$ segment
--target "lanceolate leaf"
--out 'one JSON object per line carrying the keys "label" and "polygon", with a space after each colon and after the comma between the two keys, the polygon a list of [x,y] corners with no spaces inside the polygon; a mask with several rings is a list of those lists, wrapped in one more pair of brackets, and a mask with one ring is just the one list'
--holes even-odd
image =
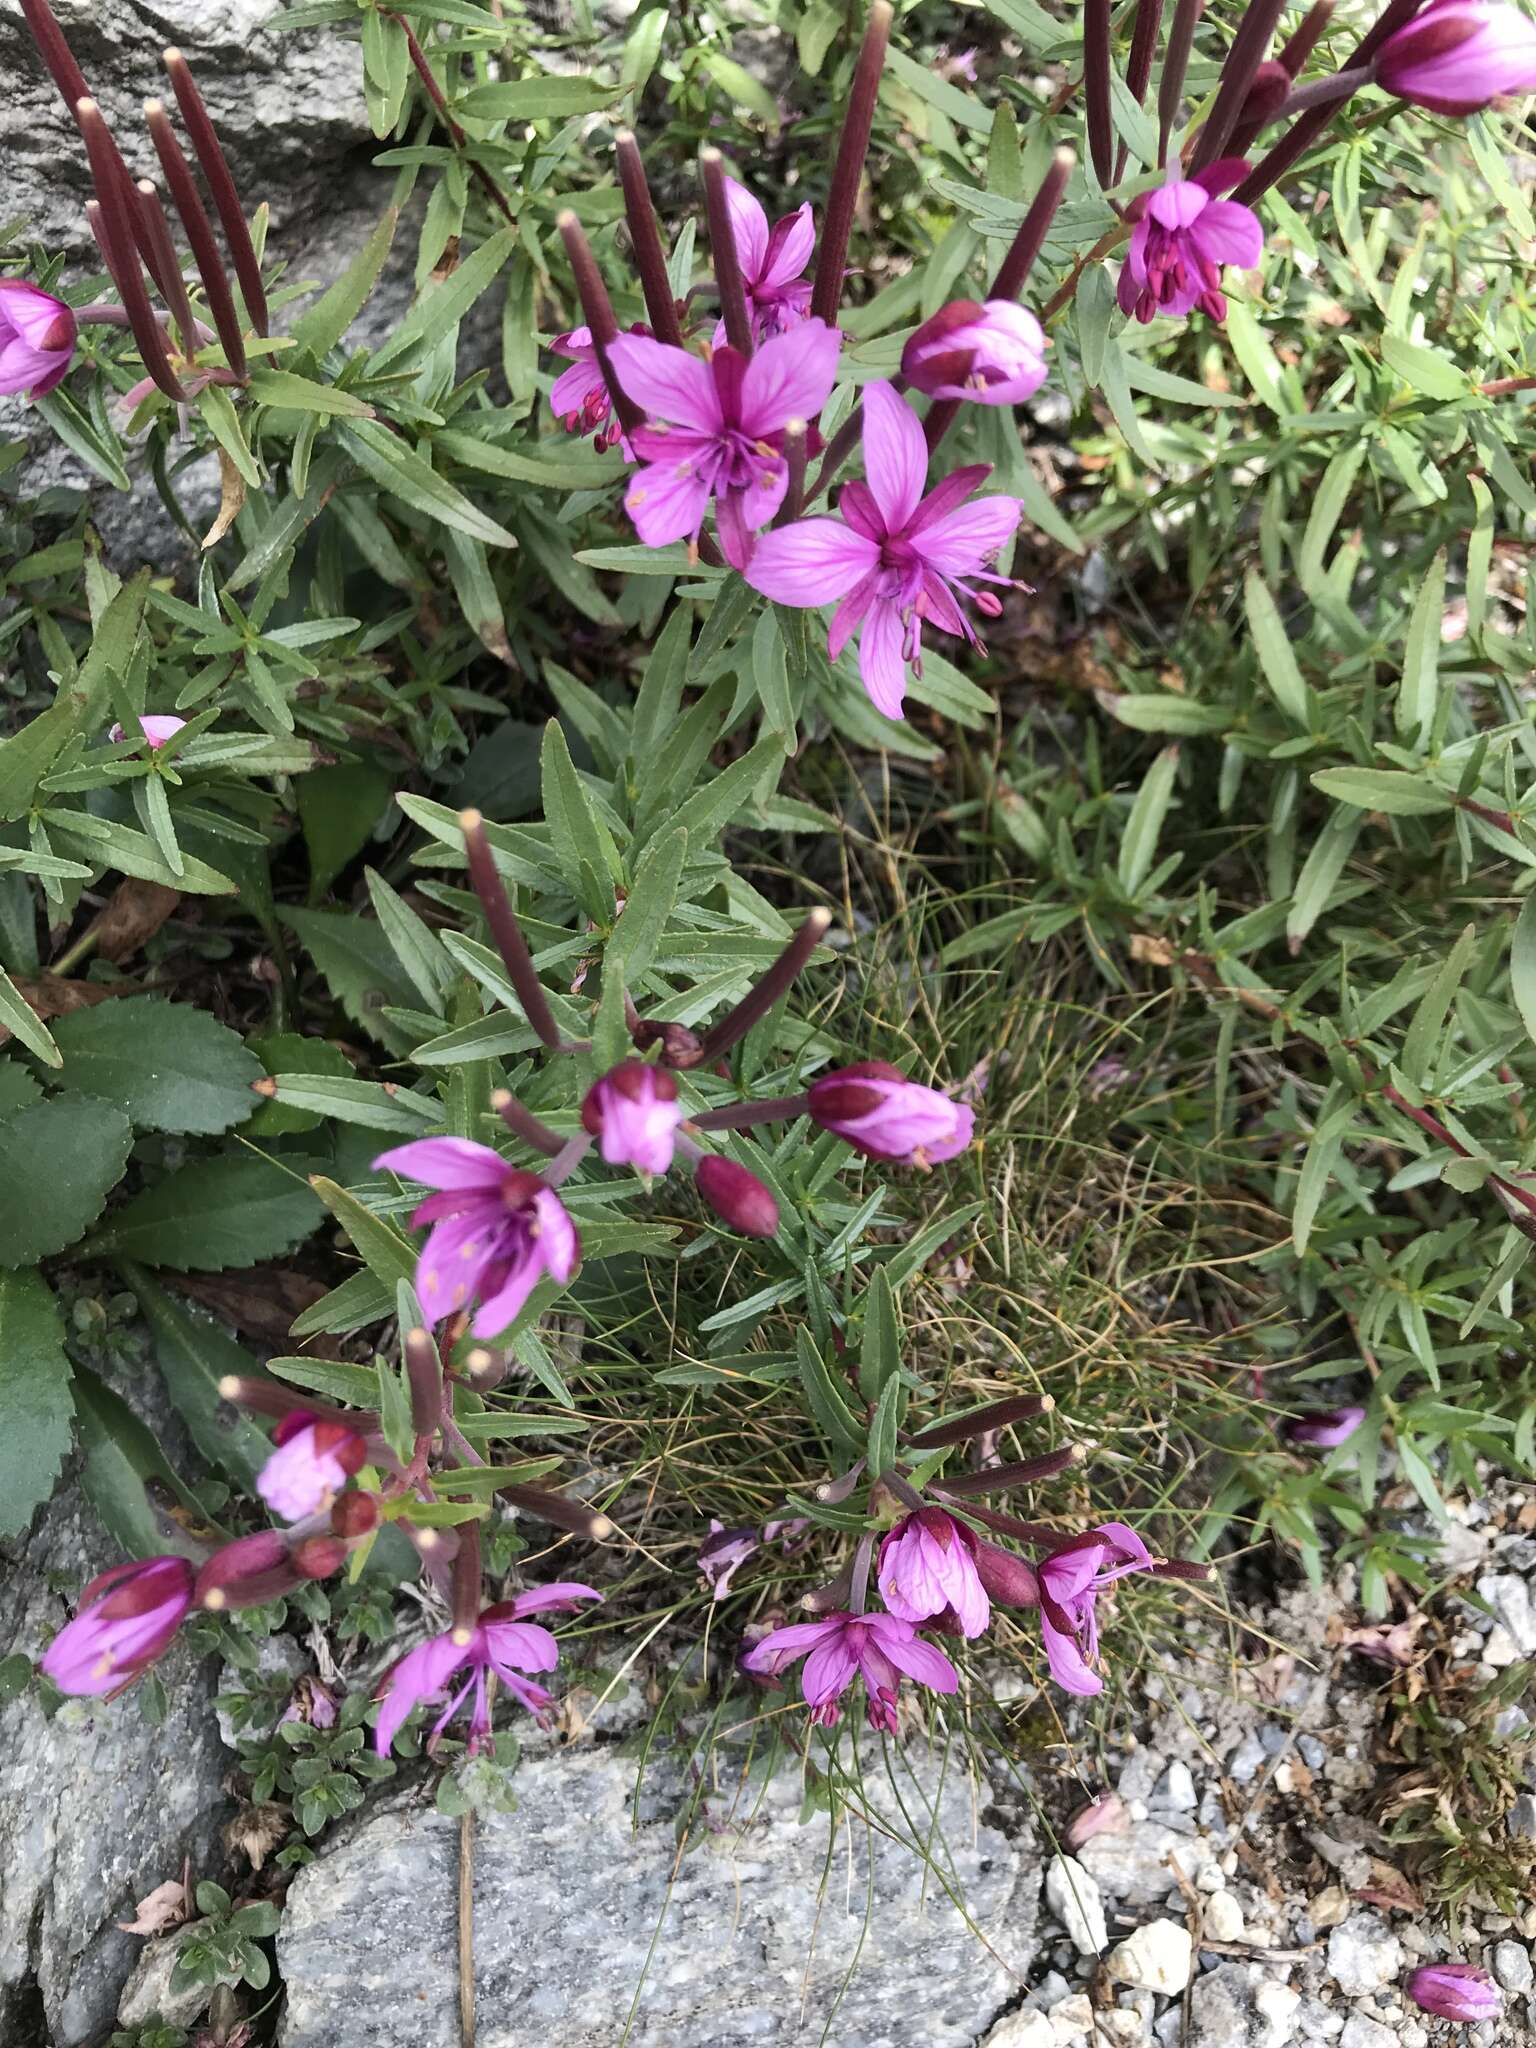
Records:
{"label": "lanceolate leaf", "polygon": [[202,1456],[241,1488],[250,1489],[271,1448],[265,1432],[221,1397],[217,1386],[224,1375],[260,1378],[259,1364],[211,1318],[174,1300],[143,1268],[124,1260],[123,1277],[134,1294],[154,1336],[154,1359],[166,1388]]}

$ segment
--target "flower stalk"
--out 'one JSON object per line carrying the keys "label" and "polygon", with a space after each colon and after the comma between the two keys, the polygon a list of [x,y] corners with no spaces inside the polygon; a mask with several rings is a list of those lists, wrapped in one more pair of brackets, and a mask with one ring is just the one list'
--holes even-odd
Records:
{"label": "flower stalk", "polygon": [[700,151],[699,162],[704,194],[712,265],[719,293],[721,314],[730,346],[747,359],[753,352],[752,330],[740,260],[727,199],[723,157],[717,149],[707,148]]}
{"label": "flower stalk", "polygon": [[639,147],[634,134],[626,129],[616,134],[614,146],[632,251],[640,279],[651,329],[659,341],[682,348],[684,340],[668,269],[665,250]]}
{"label": "flower stalk", "polygon": [[872,129],[880,79],[884,66],[893,18],[891,0],[872,0],[857,63],[835,161],[814,277],[810,314],[834,326],[841,297],[853,220]]}
{"label": "flower stalk", "polygon": [[229,280],[204,204],[162,101],[148,98],[144,103],[143,111],[167,186],[187,237],[218,340],[230,371],[242,381],[248,372],[242,328]]}
{"label": "flower stalk", "polygon": [[821,908],[812,910],[776,960],[765,972],[756,987],[732,1010],[705,1032],[695,1064],[710,1066],[741,1041],[755,1025],[767,1015],[799,976],[832,923],[831,913]]}
{"label": "flower stalk", "polygon": [[554,1052],[564,1049],[562,1037],[501,877],[497,871],[481,812],[468,808],[459,815],[472,886],[480,902],[492,936],[529,1025],[547,1048]]}
{"label": "flower stalk", "polygon": [[257,333],[264,338],[269,333],[269,313],[261,271],[239,195],[216,131],[185,58],[177,48],[166,48],[163,58],[196,157],[211,190],[249,318]]}
{"label": "flower stalk", "polygon": [[563,242],[594,349],[615,413],[626,435],[643,423],[644,411],[623,389],[611,359],[612,344],[618,339],[619,330],[604,281],[578,217],[569,209],[557,216],[557,227]]}

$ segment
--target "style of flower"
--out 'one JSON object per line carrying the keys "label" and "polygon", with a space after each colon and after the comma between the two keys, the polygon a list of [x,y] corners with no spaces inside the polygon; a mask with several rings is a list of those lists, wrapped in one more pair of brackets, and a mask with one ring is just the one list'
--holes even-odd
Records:
{"label": "style of flower", "polygon": [[918,1636],[911,1622],[889,1614],[836,1612],[816,1621],[790,1625],[772,1632],[743,1655],[742,1667],[753,1674],[775,1678],[801,1657],[806,1657],[800,1686],[814,1723],[832,1727],[841,1719],[840,1697],[858,1677],[863,1679],[869,1725],[893,1733],[897,1727],[897,1696],[902,1676],[938,1694],[955,1694],[959,1676],[944,1653]]}
{"label": "style of flower", "polygon": [[41,1659],[41,1670],[61,1691],[73,1695],[102,1696],[112,1694],[137,1680],[166,1650],[193,1602],[195,1571],[184,1557],[166,1555],[117,1566],[98,1576],[84,1589],[75,1617],[62,1628]]}
{"label": "style of flower", "polygon": [[64,303],[22,279],[0,279],[0,395],[24,394],[33,401],[47,394],[61,382],[71,366],[77,343],[77,324],[74,312]]}
{"label": "style of flower", "polygon": [[1436,0],[1414,19],[1386,39],[1375,61],[1374,80],[1387,92],[1426,109],[1448,115],[1470,115],[1497,100],[1536,91],[1536,26],[1520,8],[1491,0]]}
{"label": "style of flower", "polygon": [[1503,1994],[1488,1972],[1474,1965],[1454,1962],[1426,1965],[1414,1970],[1408,1981],[1408,1992],[1420,2009],[1440,2018],[1470,2024],[1499,2017],[1503,2009]]}
{"label": "style of flower", "polygon": [[932,1621],[969,1639],[983,1634],[990,1620],[990,1603],[975,1562],[976,1541],[971,1531],[941,1508],[925,1508],[911,1513],[886,1533],[879,1550],[878,1581],[880,1592],[892,1616],[913,1623]]}
{"label": "style of flower", "polygon": [[577,1582],[554,1582],[484,1609],[464,1642],[452,1631],[433,1637],[399,1660],[383,1678],[377,1695],[382,1702],[375,1729],[375,1750],[386,1756],[397,1732],[417,1704],[441,1698],[459,1672],[469,1673],[432,1726],[426,1745],[430,1753],[450,1721],[473,1693],[468,1749],[473,1755],[486,1745],[492,1731],[486,1679],[491,1672],[524,1707],[544,1721],[553,1705],[552,1694],[519,1674],[554,1671],[558,1662],[558,1642],[548,1630],[523,1618],[530,1614],[574,1608],[581,1600],[602,1600],[600,1592]]}
{"label": "style of flower", "polygon": [[415,1208],[411,1227],[432,1226],[417,1264],[416,1289],[427,1319],[435,1325],[476,1299],[480,1304],[471,1328],[477,1337],[494,1337],[510,1324],[545,1274],[564,1284],[570,1280],[580,1260],[580,1240],[575,1225],[555,1192],[533,1174],[512,1167],[492,1149],[469,1140],[444,1137],[412,1141],[376,1157],[374,1170],[392,1171],[438,1190]]}
{"label": "style of flower", "polygon": [[671,1071],[631,1058],[614,1067],[589,1089],[580,1112],[584,1129],[598,1141],[602,1158],[610,1165],[631,1165],[644,1174],[665,1174],[673,1163],[676,1130],[687,1114],[678,1100],[677,1082]]}
{"label": "style of flower", "polygon": [[1146,196],[1120,275],[1117,296],[1121,309],[1145,324],[1160,313],[1183,318],[1197,305],[1218,323],[1226,317],[1226,301],[1221,289],[1221,269],[1227,264],[1248,270],[1260,261],[1263,245],[1262,225],[1249,207],[1219,196],[1241,182],[1250,167],[1241,159],[1225,158],[1184,179],[1171,163],[1166,183]]}
{"label": "style of flower", "polygon": [[792,332],[768,341],[749,360],[727,345],[714,350],[708,363],[684,350],[645,336],[620,335],[609,351],[624,390],[650,417],[630,438],[643,465],[632,480],[624,501],[642,541],[652,548],[698,538],[710,500],[714,498],[721,551],[732,566],[744,569],[753,552],[753,535],[777,513],[788,485],[783,432],[791,420],[811,420],[825,404],[835,380],[840,338],[824,321],[806,319]]}
{"label": "style of flower", "polygon": [[[187,721],[173,715],[146,714],[139,718],[144,743],[153,751],[159,749],[176,733],[183,729]],[[109,741],[117,745],[129,739],[137,740],[139,735],[129,733],[120,723],[114,723],[108,734]]]}
{"label": "style of flower", "polygon": [[1334,1410],[1307,1411],[1285,1420],[1280,1426],[1282,1435],[1293,1443],[1331,1449],[1345,1442],[1359,1428],[1367,1410],[1362,1406],[1347,1406]]}
{"label": "style of flower", "polygon": [[875,1160],[924,1167],[951,1159],[969,1147],[974,1135],[974,1113],[969,1106],[956,1102],[941,1091],[910,1081],[888,1062],[872,1061],[833,1071],[815,1080],[807,1091],[807,1106],[813,1121]]}
{"label": "style of flower", "polygon": [[[759,345],[798,325],[807,316],[813,287],[802,275],[815,247],[815,226],[809,203],[775,222],[771,230],[763,207],[739,180],[726,178],[725,192],[742,280],[747,299],[754,345]],[[726,339],[723,319],[714,331],[713,344],[718,348]]]}
{"label": "style of flower", "polygon": [[1036,316],[1011,300],[994,300],[981,304],[961,300],[946,305],[916,329],[906,343],[901,360],[902,374],[910,386],[940,400],[968,400],[991,405],[1011,405],[1029,398],[1046,379],[1045,338]]}
{"label": "style of flower", "polygon": [[326,1509],[364,1463],[367,1455],[364,1439],[342,1423],[299,1410],[282,1417],[273,1433],[274,1450],[256,1477],[256,1490],[272,1512],[283,1520],[295,1522]]}
{"label": "style of flower", "polygon": [[612,403],[588,326],[581,326],[557,337],[549,344],[553,352],[571,359],[571,366],[557,377],[550,391],[550,406],[567,434],[583,436],[596,433],[595,446],[599,452],[623,443],[622,431],[613,415]]}
{"label": "style of flower", "polygon": [[698,1569],[709,1585],[711,1601],[718,1602],[728,1593],[733,1575],[740,1566],[761,1547],[761,1539],[755,1529],[748,1527],[729,1528],[716,1519],[711,1518],[709,1535],[700,1546],[697,1559]]}
{"label": "style of flower", "polygon": [[1154,1558],[1139,1536],[1123,1522],[1107,1522],[1042,1559],[1036,1568],[1043,1639],[1052,1676],[1066,1691],[1082,1696],[1097,1695],[1104,1683],[1092,1668],[1098,1656],[1098,1637],[1095,1607],[1098,1593],[1121,1577],[1151,1567]]}
{"label": "style of flower", "polygon": [[812,608],[840,599],[829,633],[828,654],[834,661],[860,627],[859,672],[870,698],[887,717],[901,718],[908,668],[920,675],[922,625],[981,644],[957,599],[966,598],[991,617],[1002,608],[994,592],[973,589],[966,578],[1005,585],[1006,581],[984,567],[1016,530],[1024,509],[1019,501],[999,494],[964,503],[990,473],[989,465],[964,466],[924,495],[928,451],[920,424],[889,383],[877,382],[865,387],[863,440],[866,480],[843,487],[836,517],[817,517],[799,521],[761,537],[745,574],[752,587],[776,602]]}

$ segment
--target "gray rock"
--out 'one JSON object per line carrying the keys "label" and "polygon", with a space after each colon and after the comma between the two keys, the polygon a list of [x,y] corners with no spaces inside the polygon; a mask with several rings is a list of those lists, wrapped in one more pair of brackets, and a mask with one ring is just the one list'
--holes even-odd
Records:
{"label": "gray rock", "polygon": [[[75,1701],[48,1720],[32,1687],[0,1709],[0,2042],[26,2041],[22,2015],[40,2006],[55,2048],[97,2039],[114,2019],[121,1989],[138,1960],[143,1938],[120,1933],[115,1922],[132,1919],[137,1900],[180,1871],[188,1855],[198,1876],[216,1874],[226,1757],[212,1710],[214,1670],[173,1649],[161,1666],[168,1702],[165,1720],[152,1726],[133,1691],[113,1702]],[[41,1516],[29,1539],[0,1549],[0,1645],[35,1657],[72,1610],[49,1581],[76,1588],[121,1556],[102,1536],[75,1488],[69,1486]]]}
{"label": "gray rock", "polygon": [[1110,1979],[1168,1997],[1182,1993],[1188,1984],[1192,1965],[1192,1939],[1185,1925],[1161,1917],[1136,1928],[1105,1960]]}
{"label": "gray rock", "polygon": [[[828,1872],[826,1823],[801,1826],[802,1783],[788,1770],[713,1816],[714,1830],[679,1860],[673,1821],[682,1794],[652,1771],[638,1831],[634,1825],[635,1764],[594,1745],[526,1761],[517,1777],[518,1811],[478,1823],[475,1856],[475,1916],[480,2048],[584,2048],[617,2037],[633,2005],[632,2048],[776,2048],[816,2040],[856,1958],[835,2022],[839,2048],[874,2048],[909,2035],[920,1986],[924,2048],[972,2048],[1033,1960],[1038,1869],[1022,1846],[974,1820],[970,1785],[917,1746],[898,1764],[900,1802],[938,1846],[944,1884],[900,1841],[844,1821]],[[398,1804],[364,1817],[296,1876],[277,1940],[288,1995],[281,2048],[458,2048],[456,1946],[458,1824],[418,1805]],[[872,1749],[864,1760],[864,1792],[899,1836],[910,1827]],[[950,1886],[1002,1962],[994,1962],[945,1895]]]}
{"label": "gray rock", "polygon": [[1027,2009],[1003,2016],[985,2036],[980,2048],[1056,2048],[1057,2036],[1052,2024],[1043,2012]]}
{"label": "gray rock", "polygon": [[1341,2033],[1339,2048],[1397,2048],[1398,2037],[1392,2030],[1363,2014],[1355,2012],[1346,2022]]}
{"label": "gray rock", "polygon": [[1076,1859],[1059,1854],[1052,1857],[1046,1868],[1044,1889],[1047,1904],[1080,1953],[1098,1955],[1107,1945],[1108,1937],[1102,1897],[1097,1883]]}
{"label": "gray rock", "polygon": [[1530,1588],[1524,1579],[1514,1574],[1489,1574],[1477,1579],[1477,1592],[1489,1605],[1513,1641],[1518,1654],[1523,1657],[1536,1656],[1536,1610],[1533,1606]]}
{"label": "gray rock", "polygon": [[1205,1908],[1204,1931],[1213,1940],[1231,1943],[1242,1942],[1245,1932],[1245,1921],[1241,1905],[1231,1893],[1223,1889],[1213,1892],[1207,1899]]}
{"label": "gray rock", "polygon": [[147,1941],[118,2003],[117,2017],[120,2027],[131,2028],[158,2019],[169,2025],[187,2028],[202,2015],[209,2002],[209,1989],[200,1983],[179,1991],[173,1990],[171,1980],[184,1937],[180,1933]]}
{"label": "gray rock", "polygon": [[1492,1960],[1493,1973],[1501,1987],[1510,1992],[1528,1992],[1533,1986],[1532,1960],[1528,1951],[1519,1941],[1505,1940],[1495,1944]]}
{"label": "gray rock", "polygon": [[1214,1860],[1206,1843],[1150,1821],[1138,1823],[1125,1834],[1096,1836],[1082,1846],[1078,1859],[1107,1897],[1132,1906],[1158,1903],[1178,1888],[1172,1864],[1173,1860],[1192,1883]]}
{"label": "gray rock", "polygon": [[1536,1795],[1524,1792],[1514,1800],[1506,1817],[1506,1829],[1511,1836],[1527,1839],[1536,1839]]}
{"label": "gray rock", "polygon": [[1177,1811],[1192,1811],[1197,1803],[1197,1795],[1189,1766],[1181,1760],[1174,1760],[1169,1765],[1153,1794],[1152,1804]]}
{"label": "gray rock", "polygon": [[1294,2021],[1301,1999],[1287,1984],[1258,1965],[1229,1962],[1195,1979],[1190,2002],[1191,2023],[1185,2048],[1285,2048],[1296,2039]]}
{"label": "gray rock", "polygon": [[1330,1932],[1328,1946],[1328,1972],[1343,1991],[1353,1997],[1369,1996],[1395,1980],[1402,1968],[1402,1949],[1398,1938],[1376,1912],[1363,1912],[1354,1914]]}

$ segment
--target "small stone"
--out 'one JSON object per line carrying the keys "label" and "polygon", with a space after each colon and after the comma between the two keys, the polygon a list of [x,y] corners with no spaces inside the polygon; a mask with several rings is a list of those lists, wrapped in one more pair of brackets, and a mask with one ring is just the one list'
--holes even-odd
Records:
{"label": "small stone", "polygon": [[1227,1766],[1228,1774],[1233,1781],[1240,1785],[1250,1784],[1267,1762],[1267,1753],[1259,1739],[1250,1733],[1232,1754]]}
{"label": "small stone", "polygon": [[1175,1862],[1187,1881],[1198,1884],[1200,1872],[1213,1861],[1208,1844],[1148,1820],[1123,1834],[1099,1836],[1084,1845],[1078,1859],[1096,1881],[1105,1897],[1133,1907],[1157,1904],[1177,1890],[1178,1881],[1171,1866]]}
{"label": "small stone", "polygon": [[1339,2048],[1397,2048],[1398,2037],[1393,2031],[1361,2013],[1355,2013],[1348,2019],[1341,2034]]}
{"label": "small stone", "polygon": [[132,2029],[157,2019],[171,2027],[189,2028],[208,2007],[208,1987],[200,1982],[177,1991],[172,1988],[171,1979],[182,1944],[184,1930],[174,1935],[150,1940],[142,1950],[119,2002],[117,2018],[121,2027]]}
{"label": "small stone", "polygon": [[1214,1940],[1231,1943],[1241,1942],[1244,1938],[1245,1924],[1242,1908],[1230,1892],[1219,1890],[1212,1893],[1206,1901],[1204,1920],[1204,1932]]}
{"label": "small stone", "polygon": [[1536,1795],[1524,1792],[1514,1800],[1506,1817],[1506,1829],[1511,1836],[1526,1839],[1536,1839]]}
{"label": "small stone", "polygon": [[1530,1589],[1525,1579],[1515,1574],[1488,1574],[1476,1581],[1478,1595],[1492,1608],[1498,1620],[1514,1640],[1518,1655],[1524,1657],[1536,1655],[1536,1610],[1533,1606]]}
{"label": "small stone", "polygon": [[1317,1893],[1309,1902],[1308,1913],[1315,1928],[1321,1932],[1336,1927],[1348,1918],[1353,1905],[1346,1890],[1339,1886],[1329,1886]]}
{"label": "small stone", "polygon": [[1141,1926],[1115,1948],[1105,1961],[1110,1978],[1169,1997],[1181,1993],[1189,1983],[1192,1965],[1192,1943],[1187,1927],[1168,1919],[1157,1919]]}
{"label": "small stone", "polygon": [[1505,1669],[1521,1660],[1522,1653],[1512,1633],[1502,1624],[1496,1624],[1484,1641],[1482,1648],[1481,1661],[1495,1670]]}
{"label": "small stone", "polygon": [[1285,1729],[1273,1723],[1265,1723],[1258,1732],[1260,1742],[1267,1755],[1274,1756],[1281,1755],[1289,1745],[1289,1735]]}
{"label": "small stone", "polygon": [[1301,2002],[1297,2020],[1300,2037],[1309,2041],[1332,2042],[1342,2033],[1345,2015],[1317,2000],[1309,1998]]}
{"label": "small stone", "polygon": [[1050,2020],[1041,2011],[1025,2009],[1005,2016],[996,2023],[982,2040],[981,2048],[1056,2048],[1057,2036]]}
{"label": "small stone", "polygon": [[1135,2009],[1113,2008],[1095,2014],[1095,2043],[1106,2042],[1123,2044],[1123,2048],[1140,2048],[1149,2038],[1150,2030],[1147,2021]]}
{"label": "small stone", "polygon": [[1169,1764],[1153,1795],[1153,1805],[1180,1811],[1193,1810],[1197,1803],[1197,1796],[1192,1775],[1187,1764],[1178,1759]]}
{"label": "small stone", "polygon": [[1261,1980],[1254,1991],[1254,2008],[1260,2024],[1258,2030],[1262,2041],[1266,2036],[1270,2048],[1280,2048],[1280,2044],[1291,2042],[1294,2036],[1293,2019],[1301,2002],[1300,1995],[1290,1985],[1266,1975]]}
{"label": "small stone", "polygon": [[1333,1929],[1328,1942],[1328,1970],[1334,1981],[1350,1996],[1363,1997],[1383,1989],[1397,1978],[1402,1964],[1401,1943],[1377,1913],[1356,1913]]}
{"label": "small stone", "polygon": [[1320,1769],[1326,1761],[1326,1748],[1316,1736],[1304,1734],[1298,1737],[1297,1748],[1304,1762],[1314,1771]]}
{"label": "small stone", "polygon": [[1098,1955],[1107,1944],[1108,1938],[1103,1901],[1098,1884],[1078,1860],[1059,1854],[1052,1857],[1046,1868],[1045,1893],[1047,1904],[1080,1953]]}
{"label": "small stone", "polygon": [[1195,1979],[1190,2002],[1191,2026],[1178,2048],[1242,2048],[1290,2048],[1297,2038],[1293,2020],[1301,2001],[1297,1994],[1259,1965],[1229,1961]]}
{"label": "small stone", "polygon": [[1493,1973],[1498,1983],[1508,1992],[1528,1992],[1534,1983],[1531,1956],[1522,1944],[1512,1940],[1502,1940],[1495,1945],[1492,1961]]}
{"label": "small stone", "polygon": [[1086,1994],[1078,1993],[1050,2007],[1049,2018],[1057,2044],[1068,2044],[1088,2035],[1093,2025],[1094,2015],[1092,2006]]}

